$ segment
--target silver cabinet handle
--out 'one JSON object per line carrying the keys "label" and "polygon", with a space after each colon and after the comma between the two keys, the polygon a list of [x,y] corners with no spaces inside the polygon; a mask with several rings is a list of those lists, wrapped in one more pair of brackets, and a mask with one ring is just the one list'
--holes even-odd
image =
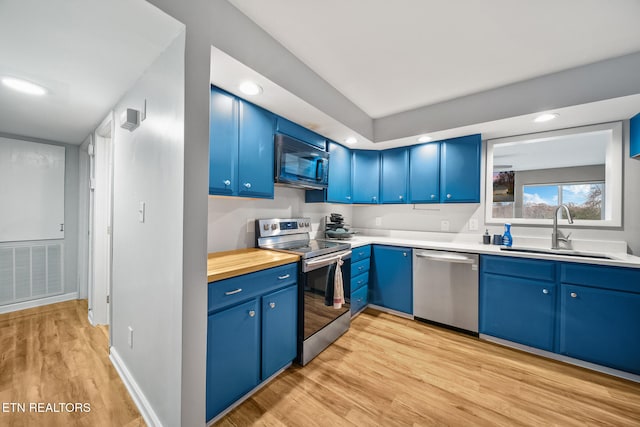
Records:
{"label": "silver cabinet handle", "polygon": [[242,292],[242,289],[240,288],[237,289],[232,291],[225,292],[225,296],[226,294],[227,296],[236,294]]}
{"label": "silver cabinet handle", "polygon": [[269,307],[272,309],[274,309],[276,305],[275,302],[271,302],[270,304],[269,302]]}
{"label": "silver cabinet handle", "polygon": [[431,194],[430,197],[431,199],[435,199],[435,194]]}
{"label": "silver cabinet handle", "polygon": [[362,256],[366,253],[362,252],[359,252],[358,255],[360,256]]}
{"label": "silver cabinet handle", "polygon": [[407,252],[403,252],[403,256],[406,257],[407,257]]}
{"label": "silver cabinet handle", "polygon": [[403,196],[401,195],[399,195],[399,200],[403,200]]}
{"label": "silver cabinet handle", "polygon": [[278,276],[279,281],[280,280],[283,280],[289,278],[290,276],[290,274],[287,274],[283,276]]}
{"label": "silver cabinet handle", "polygon": [[577,293],[573,292],[570,293],[571,298],[577,298]]}
{"label": "silver cabinet handle", "polygon": [[256,314],[257,313],[253,310],[250,310],[248,314],[249,314],[250,317],[254,317]]}
{"label": "silver cabinet handle", "polygon": [[228,180],[223,181],[223,183],[225,186],[229,186],[231,183],[231,181],[227,179]]}
{"label": "silver cabinet handle", "polygon": [[374,195],[372,198],[373,201],[376,201],[377,199],[376,195],[375,197]]}
{"label": "silver cabinet handle", "polygon": [[348,200],[351,200],[351,196],[346,196],[347,201]]}
{"label": "silver cabinet handle", "polygon": [[243,184],[245,188],[250,189],[251,187],[251,183],[248,182]]}
{"label": "silver cabinet handle", "polygon": [[543,294],[548,294],[549,292],[549,290],[547,289],[543,289]]}
{"label": "silver cabinet handle", "polygon": [[364,269],[364,267],[362,266],[358,266],[358,270],[360,271]]}
{"label": "silver cabinet handle", "polygon": [[450,199],[452,197],[451,194],[447,194],[446,197],[448,199]]}

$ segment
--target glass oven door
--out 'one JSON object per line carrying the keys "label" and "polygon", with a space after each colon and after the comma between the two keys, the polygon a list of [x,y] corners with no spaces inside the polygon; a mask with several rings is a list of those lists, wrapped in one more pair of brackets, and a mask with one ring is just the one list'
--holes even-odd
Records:
{"label": "glass oven door", "polygon": [[[348,292],[350,279],[350,263],[351,251],[347,251],[303,261],[302,288],[303,326],[302,324],[303,336],[305,340],[344,314],[350,311],[349,298]],[[345,298],[345,302],[340,309],[335,309],[333,305],[337,260],[341,257],[343,261],[341,269]]]}

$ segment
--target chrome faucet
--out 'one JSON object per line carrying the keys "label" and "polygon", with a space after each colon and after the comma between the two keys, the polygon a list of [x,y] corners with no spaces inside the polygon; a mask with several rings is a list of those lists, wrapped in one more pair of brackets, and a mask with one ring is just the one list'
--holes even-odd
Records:
{"label": "chrome faucet", "polygon": [[558,230],[558,212],[563,207],[567,215],[568,223],[573,225],[573,220],[567,205],[561,204],[555,209],[553,219],[552,244],[551,249],[561,249],[559,242],[569,243],[570,232],[565,238],[562,233],[562,232]]}

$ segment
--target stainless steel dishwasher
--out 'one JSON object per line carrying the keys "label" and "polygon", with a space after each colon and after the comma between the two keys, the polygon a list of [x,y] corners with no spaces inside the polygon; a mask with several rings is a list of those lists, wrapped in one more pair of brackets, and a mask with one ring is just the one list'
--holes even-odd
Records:
{"label": "stainless steel dishwasher", "polygon": [[474,254],[414,249],[413,254],[413,313],[415,318],[469,332],[477,336],[478,330],[478,268],[479,256]]}

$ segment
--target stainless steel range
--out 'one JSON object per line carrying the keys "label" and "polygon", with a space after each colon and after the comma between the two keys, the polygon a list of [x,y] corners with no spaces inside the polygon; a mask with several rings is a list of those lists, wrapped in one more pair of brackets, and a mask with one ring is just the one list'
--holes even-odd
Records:
{"label": "stainless steel range", "polygon": [[305,365],[350,328],[350,306],[348,301],[339,308],[334,308],[333,302],[336,271],[340,259],[344,262],[341,268],[343,282],[346,290],[350,281],[350,268],[351,248],[349,243],[310,239],[311,225],[311,218],[293,218],[289,219],[256,219],[257,247],[296,254],[301,257],[299,269],[298,342],[298,363]]}

